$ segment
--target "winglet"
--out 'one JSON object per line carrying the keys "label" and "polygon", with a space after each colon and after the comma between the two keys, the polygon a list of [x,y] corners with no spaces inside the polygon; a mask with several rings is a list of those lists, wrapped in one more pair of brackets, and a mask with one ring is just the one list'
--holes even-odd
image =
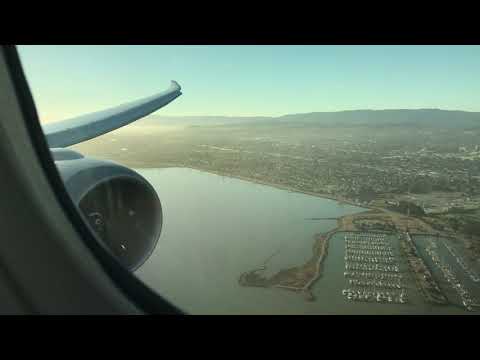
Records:
{"label": "winglet", "polygon": [[48,143],[50,147],[64,147],[76,144],[99,136],[129,124],[152,113],[168,104],[182,94],[180,85],[176,81],[172,80],[169,88],[163,92],[141,99],[104,110],[56,122],[43,125],[43,129]]}

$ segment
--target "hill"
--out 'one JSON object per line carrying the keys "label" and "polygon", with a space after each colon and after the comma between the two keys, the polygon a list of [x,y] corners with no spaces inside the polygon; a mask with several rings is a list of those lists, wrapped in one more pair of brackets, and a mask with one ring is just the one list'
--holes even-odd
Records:
{"label": "hill", "polygon": [[200,126],[234,125],[265,126],[309,127],[394,127],[441,128],[463,129],[467,130],[480,128],[480,112],[473,112],[433,109],[395,109],[391,110],[356,110],[333,112],[318,112],[298,114],[291,114],[278,117],[238,117],[216,116],[169,116],[153,115],[140,122],[146,125],[158,124],[163,125]]}

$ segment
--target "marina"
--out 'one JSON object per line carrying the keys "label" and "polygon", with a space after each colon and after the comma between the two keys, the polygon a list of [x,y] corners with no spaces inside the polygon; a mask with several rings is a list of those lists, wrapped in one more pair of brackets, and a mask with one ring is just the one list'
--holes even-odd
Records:
{"label": "marina", "polygon": [[442,280],[441,284],[447,297],[451,303],[462,306],[468,311],[474,311],[480,308],[478,299],[479,289],[476,272],[473,268],[466,263],[454,249],[452,245],[448,244],[446,239],[439,239],[431,236],[427,236],[423,238],[424,246],[421,251],[426,255],[427,259],[432,265],[433,271],[437,273],[438,278]]}
{"label": "marina", "polygon": [[444,246],[447,248],[450,253],[455,259],[457,262],[468,275],[474,282],[480,282],[480,277],[477,272],[471,269],[465,262],[456,252],[451,246],[446,243],[446,241],[443,241]]}
{"label": "marina", "polygon": [[342,290],[342,294],[347,301],[355,301],[385,303],[404,304],[408,302],[406,285],[402,282],[403,277],[400,273],[399,260],[395,254],[386,234],[380,234],[363,232],[361,233],[347,233],[344,235],[345,251],[345,269],[344,276],[347,280],[349,287]]}

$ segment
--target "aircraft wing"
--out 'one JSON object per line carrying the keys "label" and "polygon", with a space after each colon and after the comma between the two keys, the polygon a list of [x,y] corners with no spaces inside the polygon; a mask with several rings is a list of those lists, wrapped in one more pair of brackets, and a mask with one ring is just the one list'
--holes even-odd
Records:
{"label": "aircraft wing", "polygon": [[51,148],[56,148],[70,146],[99,136],[129,124],[161,108],[169,103],[182,94],[180,85],[175,81],[172,80],[170,86],[167,90],[151,96],[104,110],[57,122],[44,124],[42,127],[48,143]]}

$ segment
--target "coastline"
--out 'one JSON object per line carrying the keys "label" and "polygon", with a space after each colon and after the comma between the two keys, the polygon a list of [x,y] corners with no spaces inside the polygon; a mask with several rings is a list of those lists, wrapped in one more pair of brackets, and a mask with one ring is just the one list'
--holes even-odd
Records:
{"label": "coastline", "polygon": [[[336,218],[336,226],[332,229],[323,233],[315,233],[312,249],[313,254],[305,263],[276,271],[272,276],[266,276],[265,271],[271,258],[277,255],[278,250],[266,258],[263,263],[248,271],[242,272],[237,279],[240,286],[270,288],[275,288],[294,292],[305,297],[305,301],[316,301],[312,290],[324,273],[324,264],[329,252],[330,241],[335,234],[339,232],[365,231],[384,232],[380,230],[367,230],[360,227],[364,222],[368,225],[373,221],[389,221],[398,226],[399,230],[405,227],[414,233],[424,233],[430,235],[428,227],[420,231],[414,228],[419,219],[408,219],[409,217],[376,207],[364,206],[338,198],[329,194],[314,193],[297,189],[292,187],[237,175],[232,175],[224,172],[212,170],[206,170],[198,167],[180,166],[173,164],[157,167],[138,167],[134,170],[160,169],[189,169],[214,175],[237,179],[247,182],[298,193],[348,204],[356,208],[353,214],[346,214]],[[179,176],[189,177],[189,172],[185,172]],[[218,177],[215,183],[220,184]],[[360,219],[359,226],[356,219]]]}
{"label": "coastline", "polygon": [[315,235],[315,241],[312,248],[312,257],[304,265],[281,270],[274,275],[268,278],[263,277],[257,273],[265,270],[267,261],[258,268],[240,274],[238,281],[241,286],[273,288],[278,288],[301,293],[300,292],[304,293],[307,301],[314,301],[315,299],[311,291],[311,289],[315,283],[322,275],[322,265],[328,253],[328,245],[331,237],[339,231],[339,226],[325,233]]}
{"label": "coastline", "polygon": [[[420,222],[424,225],[426,225],[429,230],[424,233],[438,233],[446,237],[452,237],[452,236],[442,231],[433,231],[430,225],[427,224],[419,218],[406,216],[408,215],[396,213],[390,210],[379,207],[375,207],[367,205],[358,204],[349,200],[343,199],[330,194],[318,193],[305,191],[292,187],[261,180],[238,175],[235,175],[219,171],[209,170],[198,167],[186,166],[174,164],[169,164],[167,165],[163,165],[159,167],[138,167],[135,169],[158,169],[177,168],[190,169],[219,176],[222,176],[240,180],[256,184],[272,187],[278,189],[301,194],[312,196],[323,199],[331,200],[341,204],[345,204],[362,209],[355,213],[356,216],[370,212],[374,213],[379,211],[379,214],[390,215],[401,218],[407,218],[414,222]],[[349,216],[342,216],[337,219],[341,221]],[[343,229],[343,224],[338,227]]]}
{"label": "coastline", "polygon": [[252,178],[221,172],[219,171],[209,170],[197,167],[176,165],[166,165],[168,166],[152,167],[135,167],[135,169],[156,169],[179,168],[190,169],[208,173],[219,176],[222,176],[241,180],[261,185],[272,187],[279,189],[302,194],[335,201],[342,204],[346,204],[364,209],[365,211],[372,210],[383,210],[378,208],[377,208],[366,205],[358,204],[349,200],[339,198],[329,194],[310,192],[298,189],[293,187],[287,186]]}

